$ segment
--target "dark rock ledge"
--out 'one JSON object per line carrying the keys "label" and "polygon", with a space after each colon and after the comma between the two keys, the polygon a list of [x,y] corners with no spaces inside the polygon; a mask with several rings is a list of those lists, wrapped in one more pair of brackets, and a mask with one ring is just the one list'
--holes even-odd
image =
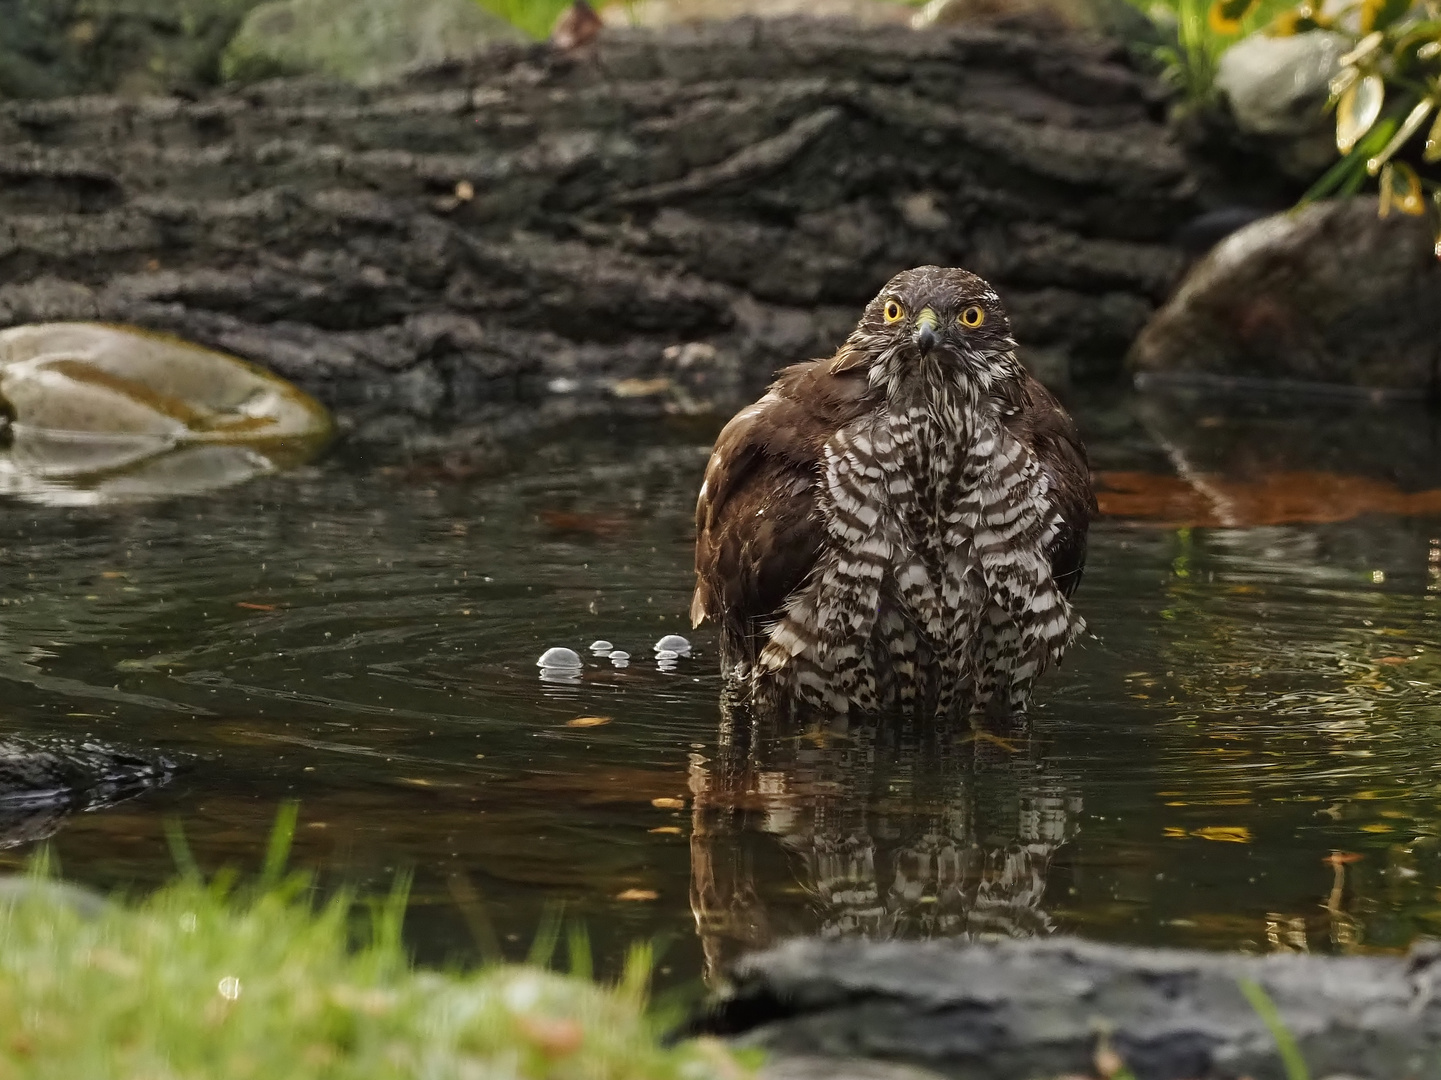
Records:
{"label": "dark rock ledge", "polygon": [[1153,89],[1104,44],[1065,35],[978,28],[914,31],[803,21],[737,22],[655,32],[611,32],[577,55],[516,45],[372,90],[287,80],[195,101],[94,97],[0,104],[0,324],[93,318],[170,331],[262,363],[322,398],[360,437],[393,438],[432,424],[530,423],[612,408],[696,407],[762,381],[776,366],[831,350],[875,288],[897,269],[928,262],[966,265],[996,281],[1012,310],[1032,363],[1054,379],[1115,374],[1125,349],[1172,287],[1183,261],[1168,239],[1196,211],[1192,170],[1160,121]]}
{"label": "dark rock ledge", "polygon": [[1102,1040],[1140,1080],[1201,1080],[1248,1077],[1263,1080],[1287,1076],[1271,1032],[1240,989],[1240,979],[1252,980],[1263,989],[1301,1049],[1312,1077],[1430,1078],[1441,1075],[1441,948],[1423,945],[1406,957],[1277,954],[1264,957],[1109,946],[1064,938],[979,944],[799,940],[740,961],[734,972],[734,989],[700,1027],[771,1051],[781,1059],[867,1060],[927,1068],[948,1076],[1012,1080],[1092,1074]]}

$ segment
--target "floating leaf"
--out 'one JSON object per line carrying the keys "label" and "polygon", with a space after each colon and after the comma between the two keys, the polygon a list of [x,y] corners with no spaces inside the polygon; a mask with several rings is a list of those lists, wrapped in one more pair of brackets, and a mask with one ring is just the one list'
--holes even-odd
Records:
{"label": "floating leaf", "polygon": [[1402,213],[1412,216],[1422,216],[1425,212],[1425,203],[1420,178],[1410,166],[1402,162],[1389,162],[1381,169],[1379,215],[1386,218],[1393,207]]}
{"label": "floating leaf", "polygon": [[664,826],[653,828],[647,831],[651,834],[676,835],[680,835],[682,831],[680,827],[676,826]]}
{"label": "floating leaf", "polygon": [[651,800],[651,805],[656,808],[663,809],[683,809],[685,805],[684,800],[676,798],[660,797]]}
{"label": "floating leaf", "polygon": [[619,893],[614,899],[624,901],[653,901],[658,899],[658,892],[646,889],[632,888]]}
{"label": "floating leaf", "polygon": [[1237,843],[1249,843],[1252,838],[1249,828],[1243,826],[1206,826],[1192,831],[1191,835],[1206,840]]}
{"label": "floating leaf", "polygon": [[1208,12],[1208,23],[1211,29],[1219,34],[1233,34],[1240,33],[1242,20],[1258,5],[1259,0],[1214,0]]}
{"label": "floating leaf", "polygon": [[583,716],[572,719],[566,722],[565,727],[570,728],[588,728],[602,726],[611,723],[611,717],[595,716]]}
{"label": "floating leaf", "polygon": [[1343,93],[1337,106],[1337,148],[1343,154],[1349,153],[1360,139],[1370,130],[1379,117],[1384,101],[1385,90],[1382,78],[1374,73],[1362,77]]}
{"label": "floating leaf", "polygon": [[1420,127],[1436,104],[1435,99],[1427,98],[1419,102],[1411,111],[1396,132],[1377,155],[1367,161],[1367,171],[1373,176],[1407,143]]}

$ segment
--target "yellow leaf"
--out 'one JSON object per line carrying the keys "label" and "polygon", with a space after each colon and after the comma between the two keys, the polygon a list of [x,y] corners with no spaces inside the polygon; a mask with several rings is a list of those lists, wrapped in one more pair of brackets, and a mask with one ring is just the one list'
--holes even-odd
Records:
{"label": "yellow leaf", "polygon": [[1410,166],[1402,162],[1389,162],[1381,169],[1379,215],[1386,218],[1393,207],[1402,213],[1413,216],[1422,216],[1425,212],[1425,202],[1419,177]]}
{"label": "yellow leaf", "polygon": [[680,835],[682,831],[680,827],[674,826],[665,826],[649,829],[648,832],[652,834]]}
{"label": "yellow leaf", "polygon": [[1433,163],[1441,159],[1441,112],[1439,112],[1428,134],[1426,143],[1423,153],[1423,159],[1428,163]]}
{"label": "yellow leaf", "polygon": [[685,805],[684,799],[661,797],[650,800],[652,806],[661,809],[683,809]]}
{"label": "yellow leaf", "polygon": [[1203,839],[1220,842],[1249,843],[1252,837],[1248,828],[1244,826],[1209,826],[1191,831],[1191,835]]}
{"label": "yellow leaf", "polygon": [[1430,113],[1435,104],[1433,99],[1427,97],[1414,106],[1404,121],[1382,150],[1367,162],[1367,170],[1373,176],[1410,140]]}
{"label": "yellow leaf", "polygon": [[1213,0],[1208,12],[1208,24],[1215,33],[1228,35],[1238,33],[1241,29],[1241,21],[1257,6],[1258,0]]}
{"label": "yellow leaf", "polygon": [[1385,89],[1382,77],[1373,73],[1360,78],[1342,94],[1337,107],[1337,148],[1343,154],[1349,153],[1360,139],[1369,131],[1379,117],[1384,101]]}
{"label": "yellow leaf", "polygon": [[658,899],[658,893],[652,890],[633,888],[619,893],[614,899],[624,901],[653,901]]}
{"label": "yellow leaf", "polygon": [[596,727],[609,724],[613,718],[600,716],[583,716],[572,719],[566,722],[565,727],[570,728],[587,728]]}

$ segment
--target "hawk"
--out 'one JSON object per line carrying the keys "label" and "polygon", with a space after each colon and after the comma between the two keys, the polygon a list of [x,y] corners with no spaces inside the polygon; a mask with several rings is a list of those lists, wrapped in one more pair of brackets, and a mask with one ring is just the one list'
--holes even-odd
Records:
{"label": "hawk", "polygon": [[724,675],[757,703],[809,705],[839,713],[889,711],[1000,715],[1024,713],[1034,680],[1061,656],[1084,625],[1069,601],[1082,576],[1089,521],[1096,508],[1085,451],[1070,415],[1017,360],[1008,315],[988,282],[962,269],[925,266],[898,273],[866,308],[857,326],[834,356],[786,367],[760,400],[739,412],[718,436],[699,495],[692,622],[719,624]]}

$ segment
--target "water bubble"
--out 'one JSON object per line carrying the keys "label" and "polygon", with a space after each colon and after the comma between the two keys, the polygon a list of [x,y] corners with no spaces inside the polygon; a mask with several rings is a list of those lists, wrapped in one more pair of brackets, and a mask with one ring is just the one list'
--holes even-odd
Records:
{"label": "water bubble", "polygon": [[611,662],[614,668],[621,669],[629,667],[630,661],[626,654],[620,653],[611,657]]}
{"label": "water bubble", "polygon": [[667,673],[675,672],[679,669],[676,659],[670,659],[658,658],[657,668],[660,672]]}
{"label": "water bubble", "polygon": [[613,661],[628,661],[630,658],[630,654],[622,650],[616,650],[609,652],[608,657]]}
{"label": "water bubble", "polygon": [[601,655],[609,654],[614,648],[611,642],[601,639],[592,642],[589,647],[592,652]]}
{"label": "water bubble", "polygon": [[658,661],[664,662],[667,661],[675,661],[679,658],[679,653],[670,649],[657,649],[655,656]]}
{"label": "water bubble", "polygon": [[667,650],[678,656],[685,656],[689,654],[692,647],[690,641],[679,635],[669,634],[662,637],[653,647],[657,654]]}
{"label": "water bubble", "polygon": [[542,668],[579,670],[583,666],[579,655],[571,649],[562,647],[552,647],[544,652],[537,662],[537,666]]}

